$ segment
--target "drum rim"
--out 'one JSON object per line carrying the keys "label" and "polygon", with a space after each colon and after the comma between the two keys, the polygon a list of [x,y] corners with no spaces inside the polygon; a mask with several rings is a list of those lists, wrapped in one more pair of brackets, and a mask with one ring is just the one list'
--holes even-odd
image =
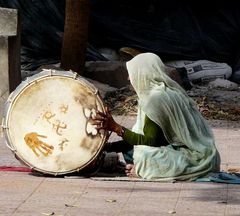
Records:
{"label": "drum rim", "polygon": [[18,85],[16,89],[10,94],[6,102],[5,102],[2,121],[2,128],[4,137],[6,141],[7,146],[21,162],[31,168],[32,170],[37,171],[42,173],[56,176],[59,175],[69,174],[74,172],[78,172],[85,168],[95,160],[103,148],[104,144],[108,138],[107,132],[105,131],[102,133],[103,137],[100,146],[101,146],[98,150],[89,161],[80,167],[67,171],[58,172],[48,171],[35,167],[20,155],[15,148],[15,146],[11,140],[11,137],[9,131],[9,120],[10,112],[15,102],[21,93],[31,84],[39,80],[50,77],[57,77],[55,76],[71,78],[79,82],[84,85],[87,85],[97,98],[99,102],[104,113],[107,113],[102,99],[97,88],[91,83],[75,72],[71,71],[67,71],[51,70],[44,69],[43,71],[29,77],[28,77]]}

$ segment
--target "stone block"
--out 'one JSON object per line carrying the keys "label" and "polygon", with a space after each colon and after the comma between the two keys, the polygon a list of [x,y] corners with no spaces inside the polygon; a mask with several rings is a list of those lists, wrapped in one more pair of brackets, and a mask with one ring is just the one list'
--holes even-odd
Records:
{"label": "stone block", "polygon": [[0,112],[1,110],[0,118],[2,115],[2,108],[5,101],[10,92],[11,92],[20,84],[21,80],[20,45],[21,47],[20,38],[20,33],[19,16],[18,11],[14,9],[10,9],[0,8],[0,99]]}
{"label": "stone block", "polygon": [[15,9],[0,8],[0,35],[5,36],[17,36],[18,32],[18,11]]}
{"label": "stone block", "polygon": [[99,81],[99,82],[107,84],[114,87],[120,88],[126,86],[129,82],[127,79],[128,75],[127,70],[125,64],[125,62],[117,61],[90,61],[85,63],[85,70],[83,76]]}

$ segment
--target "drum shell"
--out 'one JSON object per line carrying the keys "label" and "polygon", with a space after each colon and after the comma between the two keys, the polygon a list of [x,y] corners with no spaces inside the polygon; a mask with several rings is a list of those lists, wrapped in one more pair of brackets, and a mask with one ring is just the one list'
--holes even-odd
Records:
{"label": "drum shell", "polygon": [[7,145],[16,156],[20,162],[39,172],[52,175],[59,175],[77,172],[84,170],[98,158],[107,139],[107,132],[103,131],[97,133],[92,125],[91,117],[98,110],[105,113],[104,104],[96,88],[84,78],[73,72],[69,71],[43,70],[45,71],[28,78],[20,84],[14,92],[9,97],[4,108],[4,113],[2,126]]}

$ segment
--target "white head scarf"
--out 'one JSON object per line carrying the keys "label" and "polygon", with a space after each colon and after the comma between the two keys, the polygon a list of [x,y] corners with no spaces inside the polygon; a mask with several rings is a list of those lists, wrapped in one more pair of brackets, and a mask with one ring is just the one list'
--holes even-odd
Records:
{"label": "white head scarf", "polygon": [[164,84],[168,86],[168,87],[179,91],[185,94],[185,91],[174,81],[165,73],[165,66],[160,58],[156,55],[152,53],[143,53],[145,54],[140,54],[134,58],[130,61],[126,63],[131,83],[137,93],[141,98],[141,94],[148,94],[151,89],[164,87]]}

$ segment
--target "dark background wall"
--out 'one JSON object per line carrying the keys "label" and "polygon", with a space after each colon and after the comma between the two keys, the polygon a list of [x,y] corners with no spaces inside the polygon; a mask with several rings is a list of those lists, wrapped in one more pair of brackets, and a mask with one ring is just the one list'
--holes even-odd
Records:
{"label": "dark background wall", "polygon": [[[205,59],[220,62],[225,62],[234,68],[237,63],[239,58],[240,42],[240,14],[236,3],[229,2],[224,4],[211,2],[211,5],[204,1],[175,1],[170,0],[166,1],[156,0],[141,1],[133,0],[91,0],[91,6],[92,10],[90,20],[89,43],[87,53],[87,60],[101,60],[105,59],[97,52],[97,47],[106,47],[118,49],[124,46],[128,46],[137,48],[143,51],[149,51],[160,55],[163,60],[186,59],[194,60]],[[21,13],[22,19],[22,64],[24,68],[32,70],[43,64],[56,62],[60,60],[62,39],[63,35],[65,2],[64,0],[0,0],[0,7],[18,8]]]}

